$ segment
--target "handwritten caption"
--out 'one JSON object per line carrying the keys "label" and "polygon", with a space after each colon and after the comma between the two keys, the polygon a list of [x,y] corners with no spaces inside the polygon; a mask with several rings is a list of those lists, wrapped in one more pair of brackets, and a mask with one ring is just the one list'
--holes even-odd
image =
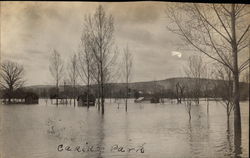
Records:
{"label": "handwritten caption", "polygon": [[145,148],[144,147],[146,143],[141,144],[133,147],[134,146],[122,145],[116,144],[112,145],[109,147],[105,147],[97,145],[90,145],[87,141],[84,145],[80,145],[72,146],[63,144],[59,144],[57,147],[57,151],[60,152],[84,152],[102,152],[110,150],[108,151],[113,152],[119,152],[126,153],[124,152],[131,153],[129,152],[139,153],[143,153],[145,152]]}

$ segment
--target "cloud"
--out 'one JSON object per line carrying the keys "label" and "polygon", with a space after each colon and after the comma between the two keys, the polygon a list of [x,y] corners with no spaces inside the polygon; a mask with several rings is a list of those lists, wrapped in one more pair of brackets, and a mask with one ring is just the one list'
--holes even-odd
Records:
{"label": "cloud", "polygon": [[105,3],[78,2],[72,3],[68,2],[60,3],[53,2],[45,3],[38,2],[12,3],[5,2],[1,7],[2,11],[1,40],[1,51],[4,58],[16,61],[24,65],[26,72],[27,84],[39,84],[52,83],[50,73],[48,68],[49,62],[49,57],[52,49],[55,48],[60,52],[65,64],[77,49],[79,44],[85,15],[93,13],[98,5],[102,4],[108,16],[110,14],[114,15],[115,35],[115,44],[122,50],[128,42],[131,51],[134,57],[134,70],[133,81],[146,81],[154,79],[156,75],[158,80],[179,75],[178,68],[180,64],[184,63],[186,52],[182,55],[171,55],[168,50],[178,50],[175,45],[180,41],[175,35],[166,29],[167,22],[164,18],[164,8],[166,3],[154,2],[143,2]]}
{"label": "cloud", "polygon": [[111,5],[108,3],[102,3],[102,4],[110,13],[115,14],[115,19],[120,22],[136,23],[144,24],[149,23],[155,22],[161,17],[165,7],[165,5],[163,5],[159,2],[127,2],[119,3],[121,2],[117,3],[111,3]]}
{"label": "cloud", "polygon": [[176,57],[181,58],[182,57],[182,53],[181,52],[173,51],[171,53],[172,56],[178,56]]}

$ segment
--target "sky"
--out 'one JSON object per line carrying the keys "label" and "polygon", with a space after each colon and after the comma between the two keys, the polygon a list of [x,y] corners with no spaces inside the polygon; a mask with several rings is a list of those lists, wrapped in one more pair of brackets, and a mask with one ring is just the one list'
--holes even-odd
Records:
{"label": "sky", "polygon": [[56,49],[61,55],[66,64],[69,59],[78,49],[83,28],[84,18],[86,14],[93,14],[98,6],[102,5],[107,14],[111,14],[114,18],[114,24],[115,30],[114,35],[115,43],[120,51],[128,45],[131,53],[133,54],[133,71],[132,82],[159,80],[174,77],[184,77],[183,68],[192,52],[179,49],[182,42],[177,35],[172,33],[166,28],[167,22],[166,16],[164,10],[166,6],[170,4],[166,2],[107,2],[103,3],[95,2],[7,2],[1,2],[1,60],[11,60],[23,65],[25,70],[25,75],[26,85],[41,85],[52,84],[53,80],[49,70],[49,58],[53,49]]}

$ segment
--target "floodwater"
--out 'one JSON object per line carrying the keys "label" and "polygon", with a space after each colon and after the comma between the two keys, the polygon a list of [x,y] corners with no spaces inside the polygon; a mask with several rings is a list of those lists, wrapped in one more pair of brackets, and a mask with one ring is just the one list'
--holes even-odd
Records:
{"label": "floodwater", "polygon": [[72,157],[77,158],[91,157],[96,158],[155,158],[165,158],[169,157],[173,158],[196,157],[248,157],[249,153],[249,102],[241,102],[242,126],[242,137],[238,144],[234,142],[233,119],[233,114],[230,118],[229,128],[227,125],[226,110],[220,103],[210,102],[209,115],[207,115],[206,106],[205,102],[201,102],[200,106],[192,105],[192,118],[190,122],[184,104],[171,104],[169,101],[164,104],[156,104],[142,103],[144,104],[129,103],[127,114],[124,109],[124,104],[120,103],[118,108],[118,103],[111,103],[107,99],[105,109],[105,114],[103,117],[98,111],[96,107],[92,107],[88,110],[84,107],[77,107],[62,105],[46,105],[44,100],[40,100],[40,105],[0,105],[0,123],[1,130],[0,143],[0,158],[68,158]]}

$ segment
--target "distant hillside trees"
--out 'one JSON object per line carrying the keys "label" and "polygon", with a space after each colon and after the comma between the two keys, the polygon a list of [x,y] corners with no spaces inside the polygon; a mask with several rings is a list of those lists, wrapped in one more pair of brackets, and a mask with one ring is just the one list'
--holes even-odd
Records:
{"label": "distant hillside trees", "polygon": [[24,83],[24,78],[23,80],[24,74],[24,70],[23,66],[11,61],[5,61],[1,64],[0,81],[0,87],[5,90],[5,95],[6,93],[9,97],[8,98],[8,102],[10,103],[13,92],[17,89],[22,87]]}

